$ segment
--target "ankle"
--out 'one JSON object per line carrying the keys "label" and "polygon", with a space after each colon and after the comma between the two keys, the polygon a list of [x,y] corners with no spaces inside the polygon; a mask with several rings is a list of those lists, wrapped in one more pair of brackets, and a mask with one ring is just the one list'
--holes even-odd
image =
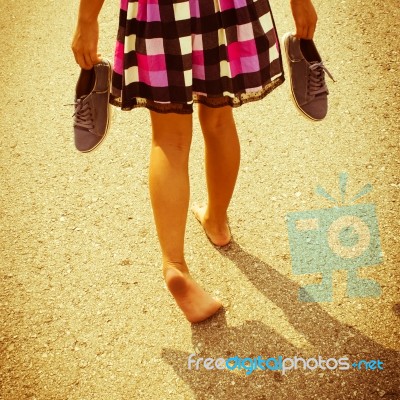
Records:
{"label": "ankle", "polygon": [[189,272],[187,265],[185,261],[181,261],[177,262],[176,261],[164,260],[163,263],[163,274],[165,279],[165,274],[168,269],[171,268],[175,269],[185,274],[188,274]]}
{"label": "ankle", "polygon": [[207,210],[205,214],[204,213],[204,217],[203,221],[206,225],[216,227],[225,227],[228,221],[227,215],[226,211],[225,213],[216,214],[218,213],[211,213]]}

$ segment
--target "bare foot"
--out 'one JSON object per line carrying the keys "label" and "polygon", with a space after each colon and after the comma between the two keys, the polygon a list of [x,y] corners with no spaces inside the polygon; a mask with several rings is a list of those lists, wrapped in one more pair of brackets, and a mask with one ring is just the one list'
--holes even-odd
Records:
{"label": "bare foot", "polygon": [[205,217],[207,209],[207,205],[200,206],[196,204],[192,206],[192,210],[196,218],[202,225],[204,229],[207,236],[213,245],[220,247],[224,246],[230,243],[231,239],[231,235],[228,223],[226,222],[221,226],[214,226]]}
{"label": "bare foot", "polygon": [[164,271],[164,277],[168,288],[175,299],[178,305],[184,313],[186,317],[190,322],[194,323],[202,321],[208,318],[217,312],[221,308],[222,304],[221,302],[213,298],[208,294],[190,277],[189,273],[181,271],[173,267],[167,267]]}

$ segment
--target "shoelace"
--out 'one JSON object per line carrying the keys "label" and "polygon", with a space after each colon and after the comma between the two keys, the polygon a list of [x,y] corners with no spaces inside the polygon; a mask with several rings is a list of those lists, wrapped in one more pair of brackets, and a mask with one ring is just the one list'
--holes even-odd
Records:
{"label": "shoelace", "polygon": [[94,123],[93,118],[90,107],[89,108],[89,103],[84,103],[85,96],[84,96],[80,98],[73,104],[76,106],[75,113],[73,114],[75,127],[76,126],[77,126],[90,130],[94,128]]}
{"label": "shoelace", "polygon": [[317,95],[328,91],[325,81],[324,72],[326,72],[331,79],[335,82],[334,78],[328,70],[323,64],[323,62],[315,62],[310,65],[309,68],[311,72],[309,76],[309,95]]}

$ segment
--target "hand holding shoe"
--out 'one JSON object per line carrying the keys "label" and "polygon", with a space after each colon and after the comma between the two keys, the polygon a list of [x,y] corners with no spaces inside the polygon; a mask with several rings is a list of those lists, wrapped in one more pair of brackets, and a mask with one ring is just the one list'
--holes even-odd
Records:
{"label": "hand holding shoe", "polygon": [[98,40],[99,36],[98,20],[88,22],[78,22],[73,39],[72,45],[71,47],[76,61],[80,66],[83,69],[89,70],[93,68],[93,66],[101,61],[100,54],[97,53]]}
{"label": "hand holding shoe", "polygon": [[100,54],[97,53],[99,34],[98,16],[102,7],[104,0],[81,0],[80,3],[79,10],[78,21],[71,47],[75,57],[75,59],[82,69],[91,70],[95,64],[97,64],[101,62]]}
{"label": "hand holding shoe", "polygon": [[317,15],[314,7],[311,0],[291,0],[291,6],[292,12],[296,27],[296,32],[295,36],[298,38],[307,39],[313,39],[314,33],[316,28],[317,20]]}

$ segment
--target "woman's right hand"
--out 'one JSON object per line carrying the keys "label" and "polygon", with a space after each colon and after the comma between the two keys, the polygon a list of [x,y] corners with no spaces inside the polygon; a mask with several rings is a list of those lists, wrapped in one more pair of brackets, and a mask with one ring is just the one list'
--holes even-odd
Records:
{"label": "woman's right hand", "polygon": [[296,27],[296,37],[306,39],[312,39],[316,28],[317,20],[317,14],[311,0],[291,0],[291,6],[292,12]]}
{"label": "woman's right hand", "polygon": [[89,70],[89,69],[93,68],[93,65],[98,63],[101,61],[100,54],[97,53],[97,49],[99,36],[99,27],[97,19],[96,20],[89,22],[78,21],[76,29],[74,35],[71,47],[76,61],[80,66],[81,68]]}

